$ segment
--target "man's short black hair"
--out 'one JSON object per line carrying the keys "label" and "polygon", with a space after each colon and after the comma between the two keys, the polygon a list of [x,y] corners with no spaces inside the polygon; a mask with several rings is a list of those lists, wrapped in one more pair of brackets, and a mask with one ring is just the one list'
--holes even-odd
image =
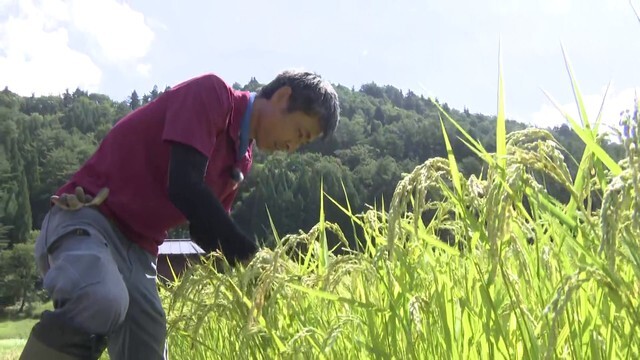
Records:
{"label": "man's short black hair", "polygon": [[338,96],[332,85],[323,79],[317,74],[305,71],[287,70],[280,73],[273,81],[261,88],[258,92],[258,96],[269,100],[277,90],[284,86],[289,86],[292,90],[288,105],[288,111],[293,112],[300,111],[310,116],[319,117],[323,132],[322,138],[326,139],[333,134],[339,123],[340,109]]}

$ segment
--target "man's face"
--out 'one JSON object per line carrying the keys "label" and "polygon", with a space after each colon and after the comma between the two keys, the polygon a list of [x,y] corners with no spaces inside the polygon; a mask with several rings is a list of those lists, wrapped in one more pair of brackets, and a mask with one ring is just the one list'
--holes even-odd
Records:
{"label": "man's face", "polygon": [[260,149],[268,152],[279,151],[293,152],[303,145],[317,138],[323,132],[319,118],[310,116],[301,112],[287,113],[286,109],[288,98],[286,91],[281,94],[276,93],[271,99],[266,102],[265,108],[261,115],[260,124],[257,130],[256,137],[256,144]]}

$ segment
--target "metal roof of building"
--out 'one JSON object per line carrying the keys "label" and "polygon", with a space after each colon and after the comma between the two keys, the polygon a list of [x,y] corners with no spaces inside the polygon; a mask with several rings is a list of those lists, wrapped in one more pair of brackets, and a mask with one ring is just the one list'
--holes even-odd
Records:
{"label": "metal roof of building", "polygon": [[159,255],[184,254],[205,254],[204,250],[192,241],[189,239],[166,239],[159,247]]}

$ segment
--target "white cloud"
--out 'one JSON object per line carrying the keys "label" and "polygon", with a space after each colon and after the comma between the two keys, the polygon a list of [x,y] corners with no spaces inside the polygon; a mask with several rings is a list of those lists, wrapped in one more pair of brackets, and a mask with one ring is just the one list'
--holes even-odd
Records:
{"label": "white cloud", "polygon": [[4,15],[9,12],[10,9],[17,4],[17,1],[15,0],[0,0],[0,15]]}
{"label": "white cloud", "polygon": [[571,9],[571,0],[547,0],[543,2],[543,7],[546,12],[552,15],[560,15],[568,13]]}
{"label": "white cloud", "polygon": [[70,48],[68,31],[64,28],[59,27],[52,29],[51,17],[47,18],[43,9],[36,9],[29,2],[22,2],[20,6],[20,10],[18,16],[8,18],[4,23],[0,24],[0,87],[8,86],[10,90],[25,96],[35,93],[36,95],[57,94],[63,92],[65,88],[73,89],[78,86],[90,90],[95,90],[101,80],[102,72],[87,55]]}
{"label": "white cloud", "polygon": [[145,64],[138,64],[136,70],[142,75],[146,77],[148,77],[150,73],[151,69],[151,65],[147,63],[143,63]]}
{"label": "white cloud", "polygon": [[[568,13],[571,9],[571,0],[540,0],[536,1],[524,0],[490,0],[483,6],[487,6],[490,11],[501,16],[511,16],[519,14],[525,15],[533,10],[535,11],[542,10],[545,14],[554,15],[562,15]],[[611,2],[615,0],[607,0]]]}
{"label": "white cloud", "polygon": [[[640,96],[640,88],[627,88],[620,90],[616,90],[613,85],[609,89],[602,110],[602,118],[600,127],[601,131],[605,131],[610,132],[611,128],[619,129],[620,113],[625,110],[630,109],[634,106],[636,95]],[[548,100],[541,108],[529,117],[529,122],[533,125],[539,127],[552,127],[564,124],[570,125],[560,111]],[[598,94],[593,94],[583,95],[583,99],[590,124],[594,124],[600,110],[605,93],[606,88],[602,88]],[[581,122],[576,104],[573,102],[563,104],[559,104],[560,108],[580,124]],[[549,94],[552,98],[554,94]]]}
{"label": "white cloud", "polygon": [[[1,0],[3,17],[0,21],[0,87],[8,86],[10,90],[25,95],[59,94],[67,88],[72,89],[79,87],[91,91],[97,91],[102,78],[102,71],[96,63],[108,63],[124,67],[132,67],[145,77],[149,74],[151,66],[141,61],[148,52],[154,37],[153,31],[147,26],[143,15],[117,0],[95,0],[90,2],[83,0],[23,0],[19,1]],[[71,44],[70,37],[77,41]]]}
{"label": "white cloud", "polygon": [[145,21],[152,29],[165,31],[168,30],[168,26],[159,20],[155,18],[151,17],[147,17],[146,16]]}
{"label": "white cloud", "polygon": [[75,0],[71,2],[70,11],[73,25],[90,39],[96,45],[100,54],[110,61],[119,62],[141,59],[147,54],[154,38],[154,34],[150,27],[145,23],[145,19],[143,14],[132,9],[126,4],[117,2],[113,0],[95,0],[91,1],[81,0]]}

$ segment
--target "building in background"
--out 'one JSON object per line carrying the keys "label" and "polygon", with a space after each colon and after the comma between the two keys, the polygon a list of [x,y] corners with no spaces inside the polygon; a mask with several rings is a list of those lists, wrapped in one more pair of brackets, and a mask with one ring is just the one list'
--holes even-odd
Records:
{"label": "building in background", "polygon": [[188,265],[188,261],[197,262],[199,257],[204,254],[204,250],[192,241],[189,239],[166,239],[163,244],[161,244],[159,248],[157,270],[160,281],[174,281],[175,279],[174,275],[179,276],[185,271]]}

